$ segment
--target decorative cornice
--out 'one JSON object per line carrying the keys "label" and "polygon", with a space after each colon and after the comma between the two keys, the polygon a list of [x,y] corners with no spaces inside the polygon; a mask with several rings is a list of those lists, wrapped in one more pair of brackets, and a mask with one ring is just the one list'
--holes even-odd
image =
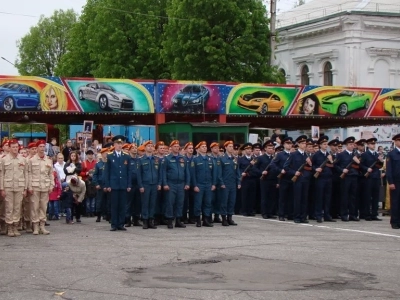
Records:
{"label": "decorative cornice", "polygon": [[387,56],[394,58],[398,57],[400,53],[400,49],[390,48],[381,48],[371,47],[366,49],[367,52],[370,57]]}
{"label": "decorative cornice", "polygon": [[310,54],[294,57],[292,57],[293,62],[297,63],[295,64],[306,63],[313,63],[315,61],[315,57],[314,54],[310,53]]}

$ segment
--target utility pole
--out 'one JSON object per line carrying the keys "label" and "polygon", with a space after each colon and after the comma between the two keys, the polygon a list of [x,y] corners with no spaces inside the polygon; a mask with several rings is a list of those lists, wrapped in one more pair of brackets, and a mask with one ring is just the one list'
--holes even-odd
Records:
{"label": "utility pole", "polygon": [[277,0],[270,0],[270,10],[271,14],[270,23],[270,46],[271,52],[270,59],[270,63],[271,67],[274,63],[275,59],[276,35],[276,8]]}

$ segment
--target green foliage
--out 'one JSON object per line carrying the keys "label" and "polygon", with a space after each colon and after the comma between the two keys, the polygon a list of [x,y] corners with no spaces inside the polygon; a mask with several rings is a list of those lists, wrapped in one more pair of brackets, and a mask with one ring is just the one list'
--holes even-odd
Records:
{"label": "green foliage", "polygon": [[167,12],[169,21],[165,28],[165,35],[163,56],[170,69],[172,79],[230,81],[241,82],[275,82],[279,81],[276,70],[269,65],[270,50],[269,39],[270,35],[269,28],[269,22],[266,9],[261,0],[171,0]]}
{"label": "green foliage", "polygon": [[14,123],[9,125],[10,127],[10,129],[11,137],[14,133],[19,132],[17,133],[24,132],[45,132],[46,130],[46,125],[44,124],[16,124]]}
{"label": "green foliage", "polygon": [[17,42],[17,44],[19,51],[19,57],[16,61],[15,64],[18,70],[21,75],[43,75],[52,76],[56,67],[64,53],[66,52],[68,40],[68,33],[72,26],[77,20],[77,14],[72,10],[57,10],[51,17],[47,18],[42,16],[36,26],[31,27],[30,32]]}
{"label": "green foliage", "polygon": [[90,74],[96,77],[129,78],[141,78],[156,79],[168,77],[168,72],[160,56],[163,28],[166,18],[159,17],[165,15],[166,0],[93,0],[88,2],[78,23],[71,32],[71,41],[69,45],[68,52],[63,59],[58,72],[61,76],[82,76]]}

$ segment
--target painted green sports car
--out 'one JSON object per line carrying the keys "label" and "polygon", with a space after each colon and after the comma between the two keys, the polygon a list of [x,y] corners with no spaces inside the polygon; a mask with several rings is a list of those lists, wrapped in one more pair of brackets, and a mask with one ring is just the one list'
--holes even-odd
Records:
{"label": "painted green sports car", "polygon": [[332,95],[321,98],[321,105],[322,109],[332,114],[336,114],[343,117],[347,115],[350,112],[359,109],[363,108],[368,109],[370,104],[370,100],[368,95],[362,94],[355,91],[344,90],[337,95]]}

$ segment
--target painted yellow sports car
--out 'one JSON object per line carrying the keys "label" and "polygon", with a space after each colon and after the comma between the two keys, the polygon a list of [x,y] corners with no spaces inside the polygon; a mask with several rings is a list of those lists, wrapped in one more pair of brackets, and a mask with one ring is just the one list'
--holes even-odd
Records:
{"label": "painted yellow sports car", "polygon": [[263,115],[270,113],[284,113],[284,103],[279,96],[268,91],[258,91],[251,94],[243,94],[239,96],[238,102],[238,106],[250,110],[255,111],[260,114]]}
{"label": "painted yellow sports car", "polygon": [[384,111],[388,112],[392,117],[396,117],[400,115],[400,94],[390,95],[385,101],[384,99],[383,105]]}

